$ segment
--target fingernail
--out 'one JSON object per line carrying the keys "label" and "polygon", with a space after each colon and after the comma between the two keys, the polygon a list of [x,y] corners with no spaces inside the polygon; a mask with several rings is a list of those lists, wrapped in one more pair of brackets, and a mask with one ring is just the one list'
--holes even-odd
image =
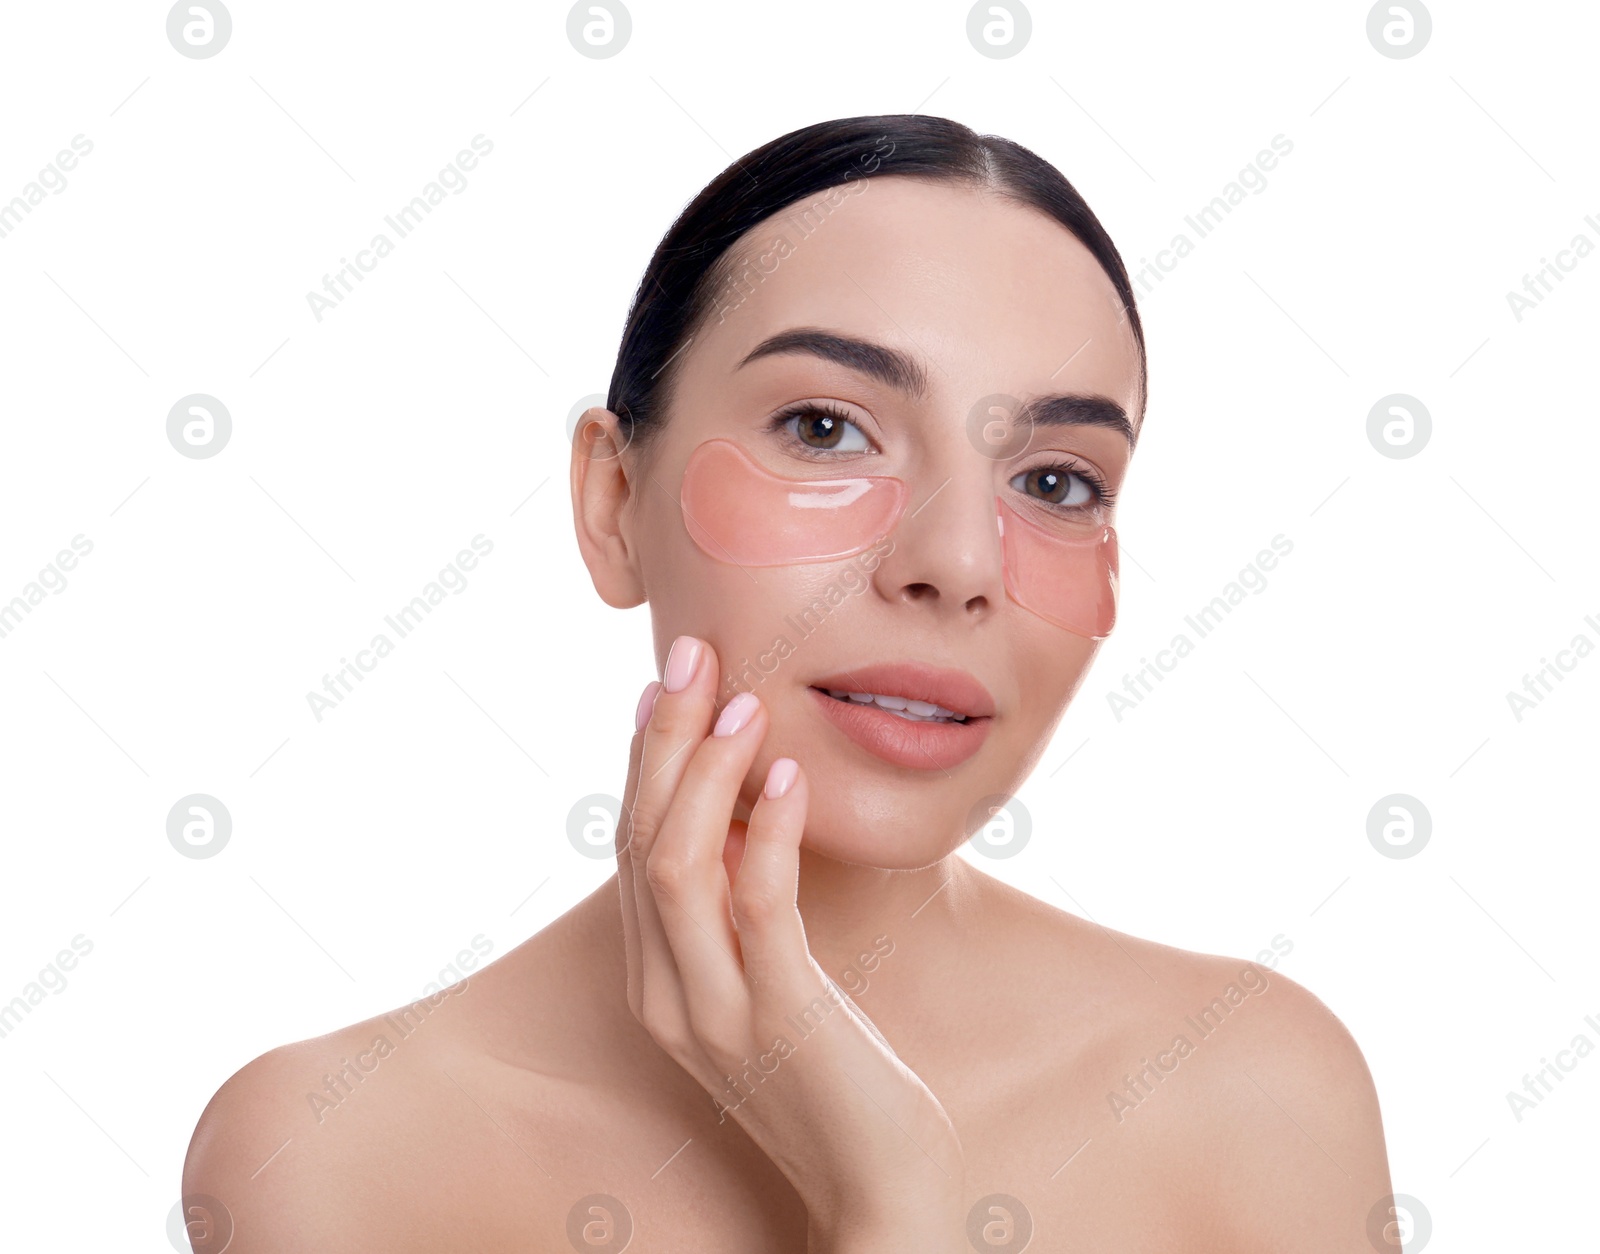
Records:
{"label": "fingernail", "polygon": [[785,796],[796,780],[798,772],[798,764],[793,758],[778,758],[770,765],[764,789],[764,795],[770,799],[777,799]]}
{"label": "fingernail", "polygon": [[652,680],[646,686],[642,693],[636,709],[636,732],[641,731],[646,727],[652,715],[656,700],[662,686],[660,681]]}
{"label": "fingernail", "polygon": [[759,704],[758,698],[751,692],[741,692],[732,698],[727,704],[720,715],[713,730],[713,736],[729,736],[736,733],[748,723]]}
{"label": "fingernail", "polygon": [[663,685],[667,693],[678,693],[687,687],[693,675],[701,650],[701,642],[690,636],[679,636],[672,645],[665,671]]}

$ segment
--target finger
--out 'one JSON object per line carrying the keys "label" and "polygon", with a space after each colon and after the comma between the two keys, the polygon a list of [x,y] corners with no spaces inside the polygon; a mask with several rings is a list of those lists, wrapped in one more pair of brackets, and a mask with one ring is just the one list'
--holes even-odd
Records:
{"label": "finger", "polygon": [[678,1040],[689,1036],[689,1015],[676,958],[663,926],[657,896],[649,881],[648,864],[663,821],[693,753],[710,729],[715,695],[716,658],[708,643],[691,637],[679,637],[669,655],[666,674],[644,734],[638,775],[628,802],[631,832],[628,854],[640,940],[641,970],[641,1022],[648,1007],[650,1025]]}
{"label": "finger", "polygon": [[812,965],[797,902],[799,851],[809,799],[807,778],[794,759],[780,758],[771,763],[762,793],[751,811],[742,863],[732,889],[732,912],[746,969],[768,993],[808,986]]}
{"label": "finger", "polygon": [[[722,862],[726,881],[721,899],[729,904],[729,916],[731,921],[731,904],[732,886],[736,882],[746,845],[747,822],[741,819],[733,819],[729,825],[727,840],[723,847]],[[743,957],[735,927],[734,934],[734,953],[743,968]]]}
{"label": "finger", "polygon": [[644,688],[635,713],[635,732],[630,742],[629,757],[622,807],[615,836],[621,923],[623,930],[629,1004],[637,1017],[642,1012],[642,957],[637,907],[634,896],[633,867],[626,850],[630,839],[630,819],[626,802],[636,790],[644,742],[644,731],[661,687],[660,681],[652,680]]}
{"label": "finger", "polygon": [[[749,1003],[740,986],[746,982],[730,907],[730,889],[724,858],[735,803],[768,727],[766,711],[754,693],[740,693],[727,704],[711,735],[699,745],[676,791],[650,858],[650,882],[659,895],[662,922],[685,983],[690,1010],[729,1012],[730,1007]],[[695,1015],[698,1022],[711,1022],[709,1015]]]}
{"label": "finger", "polygon": [[747,824],[745,820],[733,819],[729,826],[728,837],[723,849],[722,859],[730,890],[737,880],[746,844]]}
{"label": "finger", "polygon": [[710,733],[716,704],[716,657],[707,643],[685,635],[674,642],[666,668],[668,673],[659,691],[643,737],[642,756],[629,801],[633,836],[629,847],[638,867],[648,859],[680,782],[698,746]]}

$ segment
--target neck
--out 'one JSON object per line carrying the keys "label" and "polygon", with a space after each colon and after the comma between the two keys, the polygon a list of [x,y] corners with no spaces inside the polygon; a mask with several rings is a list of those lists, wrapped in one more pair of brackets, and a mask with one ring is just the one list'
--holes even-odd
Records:
{"label": "neck", "polygon": [[[948,999],[950,973],[972,957],[977,916],[983,911],[982,876],[953,854],[925,868],[909,871],[852,865],[817,855],[801,847],[798,899],[808,950],[822,970],[873,1019],[891,1022],[906,1016],[919,1019],[930,1004]],[[575,909],[570,918],[588,937],[579,942],[592,958],[603,953],[615,1002],[625,1010],[627,975],[617,879],[613,876]]]}
{"label": "neck", "polygon": [[801,847],[798,902],[809,949],[824,971],[850,993],[846,978],[875,964],[886,952],[917,953],[919,965],[948,945],[959,942],[960,925],[973,903],[973,874],[961,858],[950,855],[920,870],[893,870],[848,864],[818,855]]}

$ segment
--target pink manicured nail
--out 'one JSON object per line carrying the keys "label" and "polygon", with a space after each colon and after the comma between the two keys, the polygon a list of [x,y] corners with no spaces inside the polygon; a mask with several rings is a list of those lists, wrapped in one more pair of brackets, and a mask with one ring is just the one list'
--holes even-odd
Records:
{"label": "pink manicured nail", "polygon": [[724,708],[713,729],[713,735],[720,737],[733,735],[745,726],[749,721],[759,704],[758,698],[751,692],[741,692],[732,698]]}
{"label": "pink manicured nail", "polygon": [[656,700],[662,686],[660,681],[652,680],[646,686],[641,695],[636,711],[636,732],[641,731],[646,727],[652,715]]}
{"label": "pink manicured nail", "polygon": [[701,641],[689,636],[679,636],[672,645],[664,675],[664,688],[669,693],[678,693],[687,687],[694,673],[702,648]]}
{"label": "pink manicured nail", "polygon": [[798,772],[798,764],[793,758],[779,758],[774,761],[769,769],[764,789],[764,795],[770,799],[777,799],[785,796],[796,780]]}

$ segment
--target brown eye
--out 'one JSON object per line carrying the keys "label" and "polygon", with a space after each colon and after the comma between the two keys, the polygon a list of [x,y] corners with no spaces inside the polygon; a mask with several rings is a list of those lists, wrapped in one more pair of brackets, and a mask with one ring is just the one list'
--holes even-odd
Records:
{"label": "brown eye", "polygon": [[1042,466],[1018,476],[1023,482],[1021,490],[1049,503],[1074,506],[1087,504],[1095,494],[1092,484],[1082,476],[1072,473],[1064,467]]}
{"label": "brown eye", "polygon": [[798,415],[798,434],[802,441],[815,447],[832,449],[837,446],[843,434],[845,424],[833,416],[822,413]]}
{"label": "brown eye", "polygon": [[823,451],[865,452],[872,447],[857,424],[841,414],[824,407],[812,405],[800,408],[779,419],[779,425],[787,427],[803,449]]}

